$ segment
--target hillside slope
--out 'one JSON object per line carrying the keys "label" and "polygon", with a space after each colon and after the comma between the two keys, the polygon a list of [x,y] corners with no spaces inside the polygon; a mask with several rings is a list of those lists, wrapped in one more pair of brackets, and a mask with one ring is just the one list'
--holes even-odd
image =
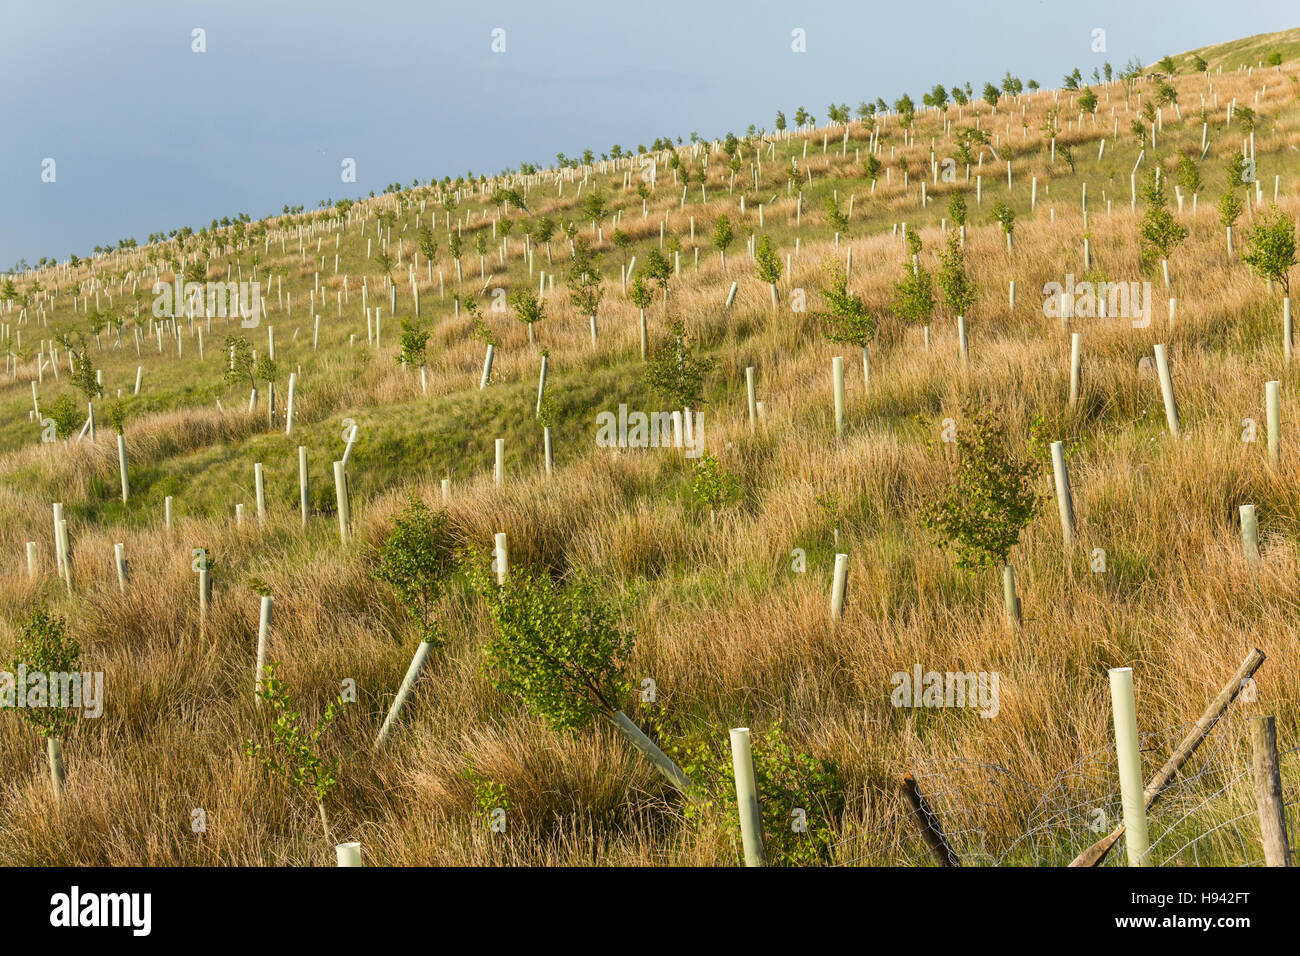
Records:
{"label": "hillside slope", "polygon": [[[87,669],[105,674],[105,713],[65,734],[66,793],[54,802],[42,741],[17,715],[0,715],[0,862],[22,864],[329,864],[334,841],[359,839],[370,864],[739,864],[741,856],[730,791],[729,727],[752,728],[772,862],[920,862],[926,858],[898,787],[909,770],[928,788],[968,862],[1064,863],[1096,837],[1094,811],[1118,815],[1107,668],[1134,667],[1147,777],[1254,646],[1269,656],[1253,687],[1151,821],[1159,863],[1250,863],[1260,856],[1249,819],[1179,852],[1178,847],[1249,811],[1244,718],[1275,713],[1285,749],[1297,745],[1300,470],[1296,380],[1283,353],[1283,291],[1250,273],[1239,253],[1274,199],[1287,221],[1300,215],[1300,62],[1288,31],[1280,69],[1217,69],[1272,45],[1251,39],[1204,49],[1213,72],[1172,77],[1177,100],[1142,118],[1160,87],[1146,78],[1094,86],[1096,113],[1082,111],[1079,91],[1045,90],[916,112],[910,132],[899,113],[736,140],[733,163],[722,143],[663,144],[643,156],[415,188],[325,209],[227,225],[21,274],[0,316],[8,359],[0,393],[0,661],[16,657],[20,623],[40,604],[67,619]],[[378,551],[410,497],[444,508],[451,539],[482,554],[505,532],[511,570],[589,576],[632,635],[620,705],[715,799],[701,808],[684,801],[606,721],[564,732],[487,678],[484,651],[497,631],[482,597],[458,574],[433,614],[443,633],[387,746],[372,746],[420,636],[376,571]],[[1008,426],[1013,454],[1034,461],[1038,509],[1011,554],[1024,621],[1007,626],[999,568],[968,574],[921,520],[951,481],[953,435],[967,435],[983,409]],[[706,459],[675,448],[604,448],[598,415],[679,410],[644,377],[639,309],[620,275],[644,276],[654,252],[668,265],[645,310],[651,354],[670,348],[675,320],[711,366],[695,409]],[[308,722],[355,688],[322,748],[339,766],[325,835],[312,796],[267,773],[244,749],[268,733],[253,682],[261,591],[275,598],[267,652]],[[976,297],[965,313],[968,355],[942,293],[926,327],[902,314],[895,286],[914,267],[905,236],[920,236],[916,266],[938,271],[959,194],[969,209],[962,255]],[[249,328],[228,316],[154,317],[155,286],[198,264],[210,281],[258,281],[267,311]],[[970,707],[897,707],[895,675],[922,671],[998,674],[996,717]],[[1049,286],[1073,280],[1138,284],[1149,315],[1057,317]],[[852,256],[848,282],[875,320],[868,382],[861,348],[828,340],[825,291]],[[1130,192],[1159,163],[1173,220],[1189,231],[1162,266],[1140,249],[1147,203]],[[1064,548],[1045,443],[1065,442],[1078,527]],[[69,346],[103,377],[95,440],[78,439],[87,399],[73,388]],[[601,256],[597,322],[573,302],[582,243]],[[274,340],[276,411],[268,415],[266,374],[229,371],[232,346],[265,354]],[[1170,435],[1152,356],[1167,344],[1182,429]],[[1281,381],[1281,458],[1270,465],[1265,448],[1265,382]],[[356,425],[347,467],[352,538],[341,543],[332,476]],[[62,503],[74,552],[71,585],[56,573],[52,504]],[[430,331],[424,371],[400,362],[402,317]],[[701,461],[713,461],[736,482],[736,500],[700,500]],[[776,305],[747,245],[766,236],[781,268]],[[543,355],[555,470],[547,475],[536,400]],[[1238,518],[1241,504],[1257,507],[1261,560],[1247,563]],[[545,312],[530,336],[510,297],[542,287]],[[828,597],[837,553],[848,555],[843,620],[832,622]],[[1216,205],[1227,191],[1245,201],[1230,254]],[[129,462],[129,500],[121,501],[113,407],[118,402]],[[213,604],[201,623],[195,548],[212,562]],[[43,425],[63,394],[75,399],[66,442]],[[1230,181],[1229,162],[1253,148],[1258,187]],[[845,367],[845,429],[836,436],[832,363]],[[299,446],[309,458],[311,513],[304,527],[299,510]],[[1083,357],[1077,402],[1068,400],[1072,332]],[[724,214],[735,233],[724,260],[713,238]],[[750,368],[764,415],[751,423],[745,377]],[[1015,213],[1011,243],[994,217],[996,203]],[[265,514],[256,513],[255,463],[266,476]],[[113,563],[118,542],[130,564],[124,593]],[[1286,755],[1286,786],[1300,786],[1300,763]],[[295,376],[291,433],[284,415],[289,372]],[[489,383],[480,389],[487,339],[495,351]],[[494,481],[496,440],[504,440],[503,481]]]}

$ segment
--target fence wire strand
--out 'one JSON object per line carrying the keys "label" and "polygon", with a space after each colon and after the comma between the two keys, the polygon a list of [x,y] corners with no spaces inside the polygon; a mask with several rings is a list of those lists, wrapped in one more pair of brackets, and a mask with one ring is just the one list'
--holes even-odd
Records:
{"label": "fence wire strand", "polygon": [[[937,862],[924,840],[918,812],[927,812],[959,857],[962,866],[1064,866],[1122,823],[1122,813],[1114,744],[1081,756],[1077,762],[1042,782],[1034,783],[999,764],[962,759],[921,762],[911,771],[928,806],[917,812],[900,795],[881,807],[882,822],[835,844],[839,866],[934,866]],[[1149,855],[1156,866],[1258,866],[1264,863],[1254,792],[1247,714],[1234,707],[1223,716],[1148,811]],[[1190,723],[1143,734],[1140,740],[1145,779],[1150,779],[1194,725]],[[1278,753],[1284,794],[1300,794],[1300,747]],[[1294,859],[1300,800],[1292,797],[1283,804]],[[1122,836],[1100,865],[1121,866],[1128,863]]]}

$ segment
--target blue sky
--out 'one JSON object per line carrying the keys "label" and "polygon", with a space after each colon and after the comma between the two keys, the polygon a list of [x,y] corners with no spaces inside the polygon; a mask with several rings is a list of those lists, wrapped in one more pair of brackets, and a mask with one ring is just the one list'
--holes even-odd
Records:
{"label": "blue sky", "polygon": [[[775,112],[804,106],[823,119],[827,104],[919,94],[937,82],[982,84],[1007,72],[1051,86],[1076,65],[1087,75],[1105,59],[1116,65],[1298,24],[1294,0],[1070,3],[1041,0],[924,3],[654,2],[419,3],[276,0],[0,0],[0,265],[90,252],[92,247],[244,212],[257,218],[291,205],[382,191],[386,184],[553,161],[555,155],[648,143],[658,136],[718,135],[772,125]],[[340,182],[340,162],[356,159],[357,183]],[[791,30],[806,31],[807,53],[791,52]],[[1107,51],[1092,53],[1092,29],[1106,29]],[[191,52],[191,31],[206,31],[206,53]],[[55,159],[56,182],[41,182],[42,160]],[[492,53],[492,30],[505,29],[505,53]]]}

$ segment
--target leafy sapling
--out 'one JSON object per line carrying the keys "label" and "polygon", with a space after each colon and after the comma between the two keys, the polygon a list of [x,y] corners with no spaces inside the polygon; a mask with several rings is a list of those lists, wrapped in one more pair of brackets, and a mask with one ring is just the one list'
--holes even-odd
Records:
{"label": "leafy sapling", "polygon": [[1270,283],[1276,282],[1280,284],[1285,296],[1289,296],[1289,270],[1297,264],[1295,231],[1292,221],[1274,205],[1259,221],[1247,238],[1241,260],[1259,277]]}
{"label": "leafy sapling", "polygon": [[716,457],[711,454],[706,454],[695,463],[691,488],[693,497],[702,505],[708,507],[711,523],[715,522],[717,510],[727,505],[738,501],[741,495],[740,483],[738,477],[724,470]]}
{"label": "leafy sapling", "polygon": [[1036,460],[1018,455],[1011,449],[1007,427],[993,411],[967,412],[967,426],[956,431],[957,459],[946,491],[922,511],[922,524],[955,552],[957,567],[972,572],[999,565],[1003,567],[1007,620],[1014,625],[1020,622],[1019,600],[1014,595],[1014,579],[1008,556],[1021,534],[1037,513],[1040,497],[1033,484],[1040,470]]}
{"label": "leafy sapling", "polygon": [[406,317],[400,323],[398,363],[407,368],[416,368],[425,366],[427,344],[431,331],[416,320]]}
{"label": "leafy sapling", "polygon": [[[80,669],[80,644],[68,633],[65,620],[40,607],[34,610],[20,626],[15,658],[10,667],[11,674],[26,674],[25,686],[12,684],[8,693],[25,693],[24,706],[16,711],[46,742],[47,756],[55,800],[61,799],[65,781],[62,754],[62,739],[82,715],[67,700],[51,698],[64,683],[63,678],[71,677],[80,682],[91,675],[82,675]],[[15,700],[5,701],[5,690],[0,685],[0,703],[14,708]],[[85,705],[86,688],[82,687],[80,704]]]}
{"label": "leafy sapling", "polygon": [[626,715],[617,702],[631,693],[626,664],[635,636],[621,625],[616,607],[601,598],[591,577],[577,576],[564,583],[529,568],[513,568],[502,584],[482,556],[472,556],[466,567],[475,588],[486,599],[495,630],[485,650],[489,680],[496,689],[516,698],[555,731],[573,733],[588,727],[598,718],[608,719],[676,787],[689,793],[690,779]]}
{"label": "leafy sapling", "polygon": [[529,288],[519,288],[512,293],[509,301],[515,312],[516,318],[526,325],[529,344],[535,342],[534,331],[535,323],[539,321],[544,317],[545,309],[545,301]]}
{"label": "leafy sapling", "polygon": [[269,707],[270,723],[266,730],[267,739],[261,741],[249,738],[245,743],[245,753],[259,762],[267,770],[284,778],[290,785],[308,791],[314,799],[325,839],[331,844],[335,842],[330,828],[326,802],[337,786],[338,759],[327,759],[323,754],[322,738],[346,705],[341,696],[332,701],[314,726],[306,724],[302,714],[293,708],[288,684],[277,676],[279,662],[272,661],[264,665],[261,686],[256,693]]}
{"label": "leafy sapling", "polygon": [[699,356],[698,345],[689,338],[683,320],[677,319],[671,325],[672,340],[653,355],[643,374],[643,381],[654,392],[667,400],[674,409],[697,408],[702,404],[705,380],[716,364],[715,358]]}
{"label": "leafy sapling", "polygon": [[447,510],[434,511],[413,497],[404,510],[396,516],[392,529],[380,547],[373,572],[374,577],[388,584],[417,628],[420,641],[440,645],[446,637],[437,618],[438,605],[445,592],[446,584],[455,567],[453,538],[449,529]]}

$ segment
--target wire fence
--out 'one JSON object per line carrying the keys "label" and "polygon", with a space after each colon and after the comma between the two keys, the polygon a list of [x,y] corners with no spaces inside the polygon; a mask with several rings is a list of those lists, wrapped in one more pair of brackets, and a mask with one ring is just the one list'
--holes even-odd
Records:
{"label": "wire fence", "polygon": [[[922,762],[911,771],[927,805],[918,811],[904,799],[902,791],[883,809],[883,823],[835,844],[839,865],[882,866],[933,866],[936,861],[922,834],[926,823],[940,829],[964,866],[1065,866],[1123,822],[1114,744],[1085,755],[1045,783],[1033,784],[1000,764],[965,760]],[[1155,866],[1253,866],[1265,863],[1255,799],[1248,717],[1234,706],[1225,714],[1147,811],[1150,859]],[[1288,834],[1295,835],[1300,813],[1300,749],[1278,750]],[[1141,735],[1145,780],[1171,754],[1193,725],[1189,723]],[[1126,865],[1122,837],[1100,865]],[[1291,839],[1293,862],[1299,862]]]}

